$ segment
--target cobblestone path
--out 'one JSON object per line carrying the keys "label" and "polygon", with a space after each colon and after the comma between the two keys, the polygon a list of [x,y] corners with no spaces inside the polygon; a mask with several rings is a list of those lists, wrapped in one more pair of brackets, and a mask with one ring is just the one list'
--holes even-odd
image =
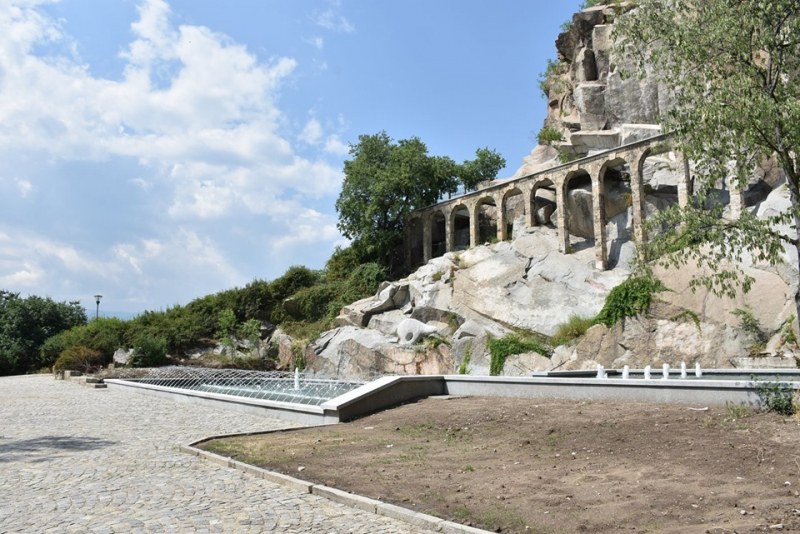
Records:
{"label": "cobblestone path", "polygon": [[419,532],[419,528],[381,516],[353,509],[310,494],[296,492],[230,469],[178,452],[175,447],[210,435],[288,427],[293,424],[271,418],[182,403],[117,388],[94,390],[44,375],[0,378],[0,533],[11,532],[259,532],[384,533]]}

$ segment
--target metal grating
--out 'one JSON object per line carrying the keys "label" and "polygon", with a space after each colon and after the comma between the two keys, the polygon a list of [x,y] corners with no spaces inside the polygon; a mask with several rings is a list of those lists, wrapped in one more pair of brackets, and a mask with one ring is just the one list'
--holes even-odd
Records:
{"label": "metal grating", "polygon": [[246,398],[312,405],[318,405],[361,386],[362,382],[332,380],[298,372],[257,371],[234,369],[216,369],[172,366],[150,369],[145,375],[131,381],[164,387],[236,396]]}

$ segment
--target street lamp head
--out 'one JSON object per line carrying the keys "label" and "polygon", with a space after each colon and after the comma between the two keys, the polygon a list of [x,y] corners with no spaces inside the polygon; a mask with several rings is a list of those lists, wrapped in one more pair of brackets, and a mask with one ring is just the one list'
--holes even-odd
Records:
{"label": "street lamp head", "polygon": [[99,294],[95,294],[94,297],[96,301],[97,304],[99,304],[100,300],[102,297],[103,296]]}

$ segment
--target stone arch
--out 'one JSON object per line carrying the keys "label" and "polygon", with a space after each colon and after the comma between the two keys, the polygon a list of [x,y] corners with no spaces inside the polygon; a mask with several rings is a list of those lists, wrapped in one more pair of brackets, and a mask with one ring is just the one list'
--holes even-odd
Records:
{"label": "stone arch", "polygon": [[450,224],[450,241],[452,250],[463,250],[471,247],[471,214],[469,208],[463,203],[457,203],[452,209],[449,216]]}
{"label": "stone arch", "polygon": [[431,255],[433,258],[442,256],[449,250],[448,235],[447,229],[448,225],[446,216],[443,210],[436,210],[430,215],[431,227]]}
{"label": "stone arch", "polygon": [[498,210],[498,231],[500,240],[509,240],[515,238],[514,228],[520,229],[519,220],[525,221],[525,215],[527,211],[526,206],[525,196],[522,190],[518,187],[514,186],[506,190],[502,196],[501,205]]}
{"label": "stone arch", "polygon": [[498,207],[498,203],[494,197],[489,194],[478,199],[474,205],[472,216],[472,223],[474,235],[473,245],[482,244],[496,240],[498,235],[498,224],[499,220]]}
{"label": "stone arch", "polygon": [[594,219],[593,180],[591,174],[584,168],[576,168],[566,174],[561,185],[557,190],[558,220],[558,226],[562,252],[567,254],[576,249],[587,248],[594,239]]}
{"label": "stone arch", "polygon": [[[647,213],[663,210],[672,205],[677,204],[684,206],[688,203],[686,173],[686,168],[681,155],[669,149],[668,145],[658,145],[644,148],[639,155],[636,165],[638,178],[640,182],[640,200],[636,200],[637,189],[633,187],[634,201],[634,221],[637,241],[644,243],[647,239],[644,225]],[[639,208],[641,214],[638,218],[641,222],[637,224],[636,208]],[[653,231],[657,233],[659,229],[654,227]]]}
{"label": "stone arch", "polygon": [[623,244],[632,241],[631,213],[628,209],[632,206],[631,173],[630,166],[625,158],[614,155],[600,166],[597,175],[597,182],[594,188],[596,192],[594,198],[596,264],[597,268],[602,269],[616,265],[623,254]]}
{"label": "stone arch", "polygon": [[528,206],[528,222],[529,226],[550,226],[555,227],[556,223],[552,217],[557,208],[557,199],[556,186],[551,178],[542,178],[533,183],[530,194]]}

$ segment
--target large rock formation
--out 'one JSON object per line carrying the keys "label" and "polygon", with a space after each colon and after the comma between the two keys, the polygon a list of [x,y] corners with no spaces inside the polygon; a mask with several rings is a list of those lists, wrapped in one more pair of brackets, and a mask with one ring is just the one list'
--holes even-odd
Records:
{"label": "large rock formation", "polygon": [[[551,336],[570,316],[591,317],[599,312],[610,290],[629,276],[636,253],[632,238],[630,171],[624,165],[607,172],[604,193],[610,271],[594,269],[592,193],[588,179],[572,179],[567,199],[567,228],[586,243],[567,255],[560,254],[553,224],[556,219],[553,190],[541,189],[534,220],[542,226],[526,228],[522,209],[513,209],[513,241],[483,246],[433,259],[406,279],[385,284],[375,296],[346,306],[336,321],[337,327],[308,346],[306,360],[311,368],[333,376],[367,378],[381,373],[489,373],[488,341],[523,329]],[[626,319],[611,328],[595,325],[575,344],[555,348],[550,354],[526,353],[507,358],[504,373],[521,374],[542,370],[655,365],[700,362],[703,367],[797,366],[789,328],[793,325],[793,296],[799,280],[793,251],[786,253],[786,264],[775,267],[759,265],[745,256],[741,268],[756,280],[753,291],[729,301],[704,291],[691,292],[688,282],[699,273],[690,265],[674,271],[656,270],[656,274],[670,289],[659,293],[648,315]],[[584,156],[659,134],[658,116],[670,107],[671,95],[655,76],[622,76],[631,66],[615,54],[612,29],[615,17],[630,7],[626,1],[601,5],[578,12],[556,42],[558,60],[547,78],[548,113],[544,126],[558,132],[564,140],[535,147],[514,176],[521,177],[559,164],[563,160]],[[643,162],[646,217],[677,201],[678,179],[685,172],[678,156],[666,149],[649,157]],[[774,162],[767,161],[754,173],[741,206],[765,216],[784,210],[789,202],[782,175]],[[744,312],[763,330],[758,339],[740,323]],[[729,190],[722,183],[716,197],[729,205]],[[415,325],[412,342],[398,338],[398,325],[404,338],[410,325]]]}

